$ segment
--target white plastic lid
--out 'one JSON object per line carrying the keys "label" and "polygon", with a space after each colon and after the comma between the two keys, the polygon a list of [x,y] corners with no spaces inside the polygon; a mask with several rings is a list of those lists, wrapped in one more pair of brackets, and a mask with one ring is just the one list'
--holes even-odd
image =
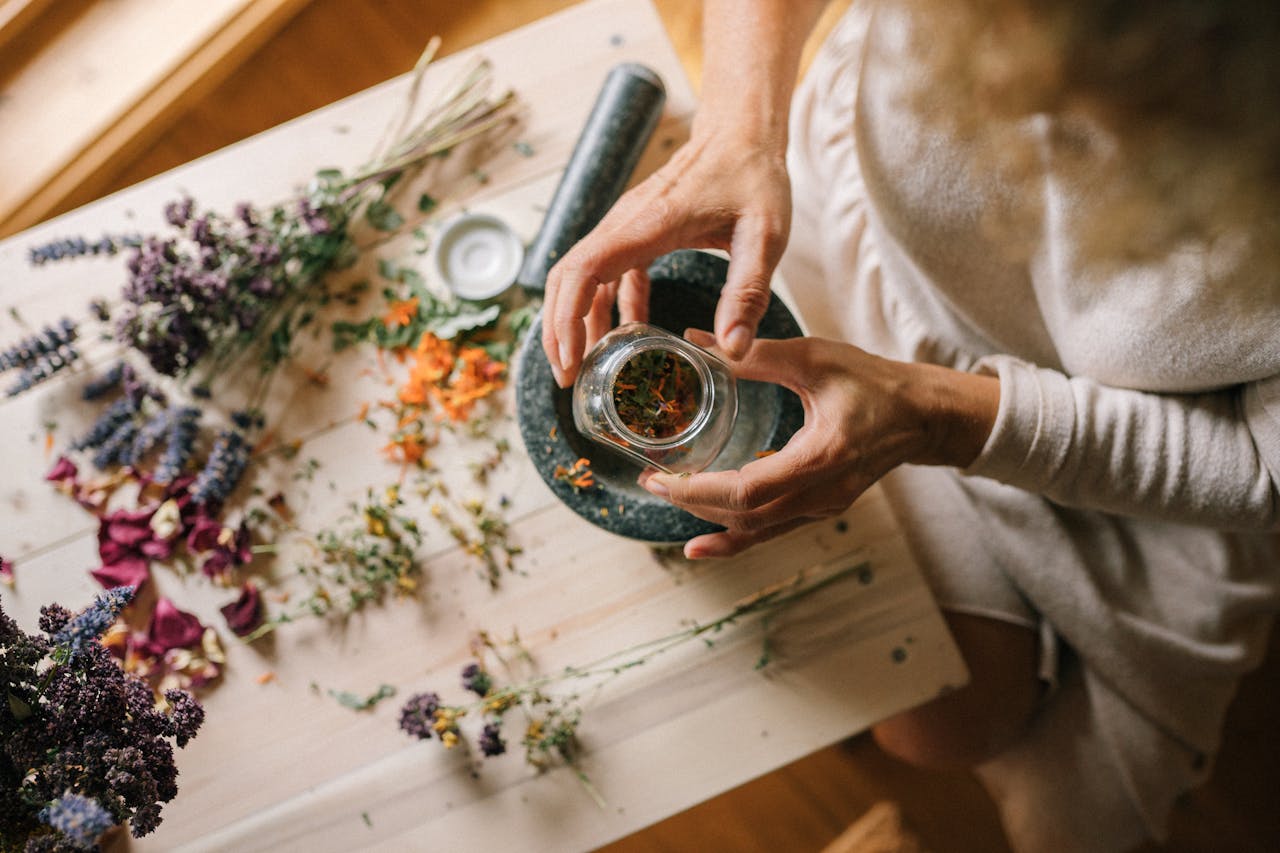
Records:
{"label": "white plastic lid", "polygon": [[436,238],[432,252],[433,265],[447,286],[460,298],[475,300],[491,299],[502,293],[515,281],[523,259],[524,249],[519,237],[502,221],[491,215],[463,213],[445,223]]}

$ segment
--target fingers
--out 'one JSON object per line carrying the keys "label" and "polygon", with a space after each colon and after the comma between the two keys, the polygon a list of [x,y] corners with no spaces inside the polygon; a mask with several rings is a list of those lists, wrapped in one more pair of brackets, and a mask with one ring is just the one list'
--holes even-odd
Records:
{"label": "fingers", "polygon": [[649,314],[650,290],[650,281],[645,269],[635,268],[623,274],[618,290],[617,296],[620,319],[621,323],[636,322],[647,322]]}
{"label": "fingers", "polygon": [[[564,387],[572,383],[580,366],[587,336],[584,321],[594,302],[597,289],[605,283],[617,281],[630,271],[645,268],[652,259],[683,244],[691,213],[673,209],[670,200],[650,197],[655,193],[642,185],[619,201],[604,219],[549,272],[545,300],[543,345],[557,382]],[[628,303],[627,311],[637,310],[635,303]]]}
{"label": "fingers", "polygon": [[733,556],[752,546],[777,537],[819,519],[803,517],[794,519],[771,527],[748,531],[726,531],[699,536],[687,542],[684,548],[684,556],[689,559],[723,558]]}
{"label": "fingers", "polygon": [[544,349],[551,364],[557,383],[563,388],[573,383],[584,350],[586,333],[584,319],[594,304],[598,289],[607,279],[592,278],[568,283],[562,279],[557,282],[553,291],[549,285],[547,302],[543,312]]}
{"label": "fingers", "polygon": [[719,298],[715,319],[716,337],[725,353],[732,359],[739,359],[745,355],[769,304],[771,278],[786,242],[786,227],[768,216],[741,218],[735,226],[730,248],[730,265],[727,280]]}
{"label": "fingers", "polygon": [[590,310],[585,320],[585,331],[586,335],[584,351],[589,351],[612,327],[612,309],[620,286],[616,283],[611,283],[598,288]]}

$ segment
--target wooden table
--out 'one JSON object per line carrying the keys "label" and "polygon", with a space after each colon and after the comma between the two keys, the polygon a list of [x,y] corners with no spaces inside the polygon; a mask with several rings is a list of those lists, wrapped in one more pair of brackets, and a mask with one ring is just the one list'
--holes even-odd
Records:
{"label": "wooden table", "polygon": [[[540,480],[512,422],[505,423],[515,451],[486,491],[509,496],[513,539],[527,551],[496,591],[476,580],[468,558],[439,530],[428,534],[429,579],[422,594],[368,610],[339,630],[317,620],[284,627],[269,644],[242,645],[223,628],[228,661],[225,679],[203,695],[207,726],[179,757],[181,791],[156,834],[136,843],[140,849],[237,850],[450,849],[580,850],[606,843],[815,750],[965,681],[963,665],[888,510],[874,488],[841,519],[811,526],[732,560],[695,564],[660,562],[648,546],[602,532],[564,508]],[[584,767],[607,805],[598,808],[567,769],[538,774],[513,755],[490,761],[473,777],[463,754],[407,738],[395,727],[400,698],[429,688],[461,700],[457,672],[469,660],[468,641],[480,628],[502,636],[516,628],[542,669],[550,672],[721,614],[744,596],[814,565],[838,566],[869,560],[871,574],[838,584],[773,621],[776,662],[758,673],[760,627],[748,624],[635,669],[590,697],[580,732]],[[207,207],[228,211],[236,201],[282,199],[321,165],[356,166],[370,152],[404,94],[407,82],[399,78],[0,243],[0,306],[15,305],[28,326],[76,311],[91,297],[115,295],[123,278],[120,259],[95,259],[31,268],[27,248],[61,236],[159,230],[163,204],[186,191]],[[506,149],[486,164],[487,182],[475,181],[441,207],[494,212],[530,240],[595,94],[613,64],[639,59],[657,70],[668,83],[667,112],[638,173],[651,171],[685,133],[695,103],[659,21],[645,0],[594,0],[478,47],[527,106],[523,153]],[[40,604],[55,600],[76,608],[97,591],[86,570],[96,565],[95,519],[45,484],[44,426],[53,420],[59,445],[79,434],[92,410],[77,400],[81,381],[64,379],[0,404],[5,513],[0,514],[0,553],[17,561],[17,587],[4,593],[6,608],[31,629]],[[299,515],[315,529],[333,521],[346,501],[395,480],[397,470],[378,456],[379,437],[349,416],[383,391],[364,354],[335,357],[327,390],[287,374],[269,408],[280,435],[306,440],[303,454],[322,463]],[[159,590],[215,626],[228,593],[197,577],[157,568],[152,577]],[[466,468],[478,449],[456,436],[434,454],[445,480],[461,491],[476,488]],[[398,697],[363,713],[344,708],[316,686],[368,693],[384,682],[398,687]],[[254,475],[260,487],[291,489],[291,468],[265,466]],[[427,80],[447,79],[471,51],[443,60]],[[0,342],[16,338],[26,327],[0,316]]]}

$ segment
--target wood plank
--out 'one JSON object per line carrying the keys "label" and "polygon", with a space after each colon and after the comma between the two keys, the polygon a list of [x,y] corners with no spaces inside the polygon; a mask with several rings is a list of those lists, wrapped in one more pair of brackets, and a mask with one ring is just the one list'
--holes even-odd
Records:
{"label": "wood plank", "polygon": [[161,4],[141,0],[119,0],[91,5],[5,81],[0,107],[0,123],[19,130],[0,137],[0,234],[12,233],[44,219],[70,197],[101,181],[112,165],[142,149],[178,115],[188,99],[199,97],[218,83],[305,4],[308,0],[175,0]]}
{"label": "wood plank", "polygon": [[43,15],[47,12],[54,0],[5,0],[0,5],[0,52],[26,31]]}

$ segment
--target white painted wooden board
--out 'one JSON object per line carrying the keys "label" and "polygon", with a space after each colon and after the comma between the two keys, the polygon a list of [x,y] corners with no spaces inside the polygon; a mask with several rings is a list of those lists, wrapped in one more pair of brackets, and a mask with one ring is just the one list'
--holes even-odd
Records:
{"label": "white painted wooden board", "polygon": [[[671,567],[658,562],[647,546],[602,532],[561,506],[542,482],[510,421],[503,423],[515,449],[486,494],[510,497],[513,537],[527,552],[495,592],[476,579],[471,561],[439,530],[428,536],[429,574],[422,594],[369,610],[340,630],[315,620],[284,627],[268,645],[244,646],[223,630],[229,665],[223,682],[205,694],[207,727],[179,756],[180,791],[158,832],[135,846],[144,850],[494,849],[582,850],[617,838],[811,752],[964,681],[963,665],[879,492],[873,489],[845,515],[846,532],[826,521],[732,560]],[[721,636],[713,649],[696,643],[614,681],[589,703],[580,733],[586,752],[582,763],[608,804],[601,810],[564,769],[538,776],[515,755],[489,761],[474,779],[460,753],[412,741],[395,728],[400,699],[427,688],[460,702],[458,671],[469,659],[468,640],[480,628],[502,636],[515,627],[546,672],[719,615],[742,597],[807,567],[865,561],[873,567],[870,582],[843,581],[773,623],[779,660],[762,673],[754,670],[761,635],[754,624]],[[657,17],[644,0],[595,0],[475,48],[520,95],[528,116],[519,136],[535,150],[530,158],[506,148],[485,166],[489,182],[464,184],[447,204],[497,212],[530,239],[600,83],[615,62],[639,59],[657,69],[668,83],[667,115],[640,169],[653,169],[686,130],[694,101]],[[203,204],[227,211],[237,199],[271,202],[324,165],[353,166],[365,159],[400,101],[406,81],[395,80],[0,243],[0,307],[16,304],[29,324],[52,319],[120,286],[120,260],[89,260],[34,269],[25,262],[29,246],[63,235],[156,229],[164,202],[187,190]],[[95,520],[44,484],[43,422],[56,418],[60,444],[82,429],[90,410],[75,401],[80,381],[61,381],[2,404],[0,552],[17,560],[18,587],[4,593],[6,607],[31,628],[39,604],[53,600],[80,607],[94,594]],[[299,519],[315,529],[333,521],[367,486],[394,482],[397,471],[378,456],[379,436],[350,419],[360,404],[388,393],[368,372],[370,355],[351,352],[332,360],[330,387],[318,390],[295,375],[279,385],[270,406],[284,438],[309,438],[301,454],[323,463]],[[162,569],[153,574],[159,590],[215,626],[227,592]],[[479,496],[466,468],[485,447],[452,439],[432,454],[453,489]],[[393,683],[401,693],[367,713],[355,713],[310,688],[311,684],[363,693]],[[257,474],[263,488],[290,487],[288,469],[273,465]],[[470,52],[444,60],[427,82],[449,77]],[[0,341],[22,331],[8,315],[0,317]]]}

